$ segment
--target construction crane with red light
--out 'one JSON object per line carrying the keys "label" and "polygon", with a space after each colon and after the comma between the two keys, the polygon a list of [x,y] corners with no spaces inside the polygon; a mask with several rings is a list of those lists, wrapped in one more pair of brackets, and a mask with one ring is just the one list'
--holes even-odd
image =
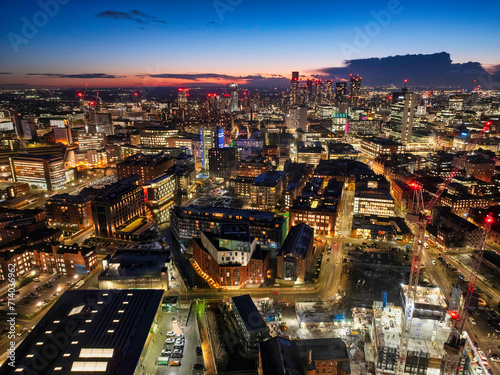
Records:
{"label": "construction crane with red light", "polygon": [[483,258],[486,241],[489,235],[494,220],[492,212],[485,218],[484,231],[484,236],[481,237],[479,247],[475,254],[473,266],[470,273],[467,291],[462,304],[458,311],[449,311],[450,316],[453,321],[452,326],[452,330],[448,339],[444,346],[445,353],[443,370],[442,373],[446,375],[452,375],[456,374],[459,367],[459,364],[465,343],[465,338],[462,338],[462,334],[469,307],[475,288],[477,278]]}
{"label": "construction crane with red light", "polygon": [[[444,182],[439,186],[438,190],[426,205],[423,198],[422,186],[415,181],[408,185],[414,190],[413,205],[413,212],[406,215],[407,220],[413,228],[414,232],[414,236],[413,257],[411,267],[409,282],[406,294],[406,298],[403,327],[400,340],[399,353],[395,371],[396,375],[401,375],[405,373],[407,354],[410,336],[416,296],[421,266],[422,255],[424,247],[424,237],[426,228],[432,218],[429,214],[437,203],[441,196],[458,172],[462,169],[469,154],[478,144],[492,125],[492,121],[487,121],[479,134],[472,143],[467,145],[464,154],[457,163],[454,168],[447,176]],[[451,375],[451,372],[446,375]]]}

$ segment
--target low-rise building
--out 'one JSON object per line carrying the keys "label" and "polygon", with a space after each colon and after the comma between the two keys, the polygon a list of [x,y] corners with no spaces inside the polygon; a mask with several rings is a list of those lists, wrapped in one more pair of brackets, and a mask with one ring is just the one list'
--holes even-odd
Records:
{"label": "low-rise building", "polygon": [[388,155],[399,154],[404,153],[405,147],[403,144],[396,142],[386,138],[374,137],[369,138],[361,140],[361,152],[363,156],[370,160],[375,159],[382,155]]}
{"label": "low-rise building", "polygon": [[346,343],[338,338],[304,339],[293,340],[283,337],[274,337],[259,343],[259,358],[258,375],[285,375],[289,374],[306,375],[326,374],[339,375],[347,375],[351,373],[349,357]]}
{"label": "low-rise building", "polygon": [[137,154],[127,158],[123,161],[117,164],[117,175],[118,179],[123,179],[135,175],[139,177],[138,183],[142,185],[147,182],[153,180],[166,173],[174,164],[175,159],[165,154],[149,155]]}
{"label": "low-rise building", "polygon": [[387,190],[383,189],[369,188],[364,188],[355,190],[354,207],[353,212],[356,214],[363,214],[383,216],[394,216],[395,204],[393,199]]}
{"label": "low-rise building", "polygon": [[234,315],[239,326],[240,331],[243,336],[246,350],[253,351],[258,350],[259,342],[264,340],[270,336],[270,331],[254,303],[250,295],[246,294],[246,295],[232,297],[232,303]]}
{"label": "low-rise building", "polygon": [[170,260],[168,254],[163,251],[135,249],[133,250],[119,250],[112,255],[102,259],[103,270],[98,277],[99,289],[157,289],[168,290],[168,276],[167,265]]}
{"label": "low-rise building", "polygon": [[55,227],[60,228],[66,236],[71,236],[80,231],[88,229],[93,226],[91,207],[91,196],[84,194],[79,195],[61,194],[50,196],[50,198],[45,205],[49,225]]}
{"label": "low-rise building", "polygon": [[278,252],[277,265],[277,278],[286,281],[299,282],[304,282],[306,279],[306,273],[310,264],[314,246],[314,229],[303,223],[301,223],[292,227],[291,228],[279,253]]}
{"label": "low-rise building", "polygon": [[[16,348],[16,367],[11,367],[6,361],[0,369],[1,374],[37,373],[50,374],[80,374],[85,373],[99,374],[131,375],[141,372],[144,358],[153,335],[158,330],[158,326],[163,317],[161,306],[163,290],[67,290],[45,314],[41,320]],[[46,355],[47,347],[51,348],[50,355]]]}
{"label": "low-rise building", "polygon": [[225,223],[221,225],[220,233],[218,235],[202,232],[200,240],[195,239],[193,246],[193,258],[195,262],[195,269],[200,275],[206,279],[211,287],[234,287],[238,288],[248,284],[261,284],[266,276],[268,267],[269,258],[268,253],[262,250],[255,239],[250,237],[250,228],[248,224],[229,223]]}

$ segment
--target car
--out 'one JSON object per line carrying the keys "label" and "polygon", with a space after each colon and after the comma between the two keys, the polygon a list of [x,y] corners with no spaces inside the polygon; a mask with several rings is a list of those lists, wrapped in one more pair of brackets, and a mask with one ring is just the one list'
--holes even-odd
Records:
{"label": "car", "polygon": [[184,350],[184,344],[178,344],[180,345],[175,344],[174,347],[174,349],[177,349]]}
{"label": "car", "polygon": [[205,365],[201,364],[195,363],[197,364],[193,364],[193,369],[196,370],[204,370],[204,366]]}
{"label": "car", "polygon": [[174,358],[181,358],[183,357],[183,353],[172,353],[171,357]]}
{"label": "car", "polygon": [[181,366],[181,362],[177,360],[175,361],[170,361],[170,366]]}
{"label": "car", "polygon": [[197,356],[198,355],[202,355],[202,351],[201,347],[197,346],[196,349]]}
{"label": "car", "polygon": [[436,265],[436,261],[434,258],[432,261],[433,266],[434,265]]}
{"label": "car", "polygon": [[168,331],[167,333],[167,337],[170,337],[175,336],[175,332],[171,331]]}
{"label": "car", "polygon": [[19,337],[21,336],[29,330],[27,328],[23,328],[17,335]]}
{"label": "car", "polygon": [[35,282],[39,282],[40,281],[38,277],[34,277],[36,278],[33,278],[34,283]]}
{"label": "car", "polygon": [[176,337],[176,339],[184,339],[184,335],[180,334],[177,334]]}
{"label": "car", "polygon": [[178,353],[180,353],[178,354],[183,353],[183,349],[181,348],[174,348],[173,352],[174,354]]}
{"label": "car", "polygon": [[1,299],[1,302],[6,302],[9,300],[7,299],[9,298],[5,297]]}
{"label": "car", "polygon": [[487,364],[487,358],[484,352],[480,350],[477,351],[479,357],[484,364]]}
{"label": "car", "polygon": [[176,339],[171,338],[167,338],[165,341],[166,344],[174,344],[175,340]]}
{"label": "car", "polygon": [[163,354],[161,355],[170,355],[172,351],[171,349],[162,349],[161,353]]}
{"label": "car", "polygon": [[500,356],[498,354],[494,353],[490,355],[490,359],[492,362],[496,362],[496,363],[500,362]]}
{"label": "car", "polygon": [[476,325],[477,324],[475,320],[471,317],[470,316],[469,320],[472,325]]}

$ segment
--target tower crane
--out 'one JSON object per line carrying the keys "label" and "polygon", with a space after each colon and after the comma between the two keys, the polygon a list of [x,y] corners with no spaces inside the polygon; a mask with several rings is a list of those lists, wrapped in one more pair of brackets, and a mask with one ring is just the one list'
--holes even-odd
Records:
{"label": "tower crane", "polygon": [[426,205],[424,202],[422,188],[419,183],[413,182],[408,185],[414,190],[413,207],[413,213],[406,214],[406,219],[413,226],[414,232],[414,236],[413,257],[411,267],[409,282],[406,295],[406,302],[405,306],[403,328],[400,340],[399,353],[395,371],[396,375],[403,375],[405,371],[407,353],[410,335],[416,295],[421,266],[421,262],[424,245],[424,236],[426,228],[431,220],[429,214],[437,203],[441,196],[458,172],[464,166],[467,156],[476,146],[481,140],[492,124],[492,121],[487,121],[479,134],[474,141],[466,146],[465,153],[459,160],[452,171],[448,174],[444,182],[439,187],[437,191]]}
{"label": "tower crane", "polygon": [[484,253],[485,244],[494,221],[493,214],[491,213],[485,218],[484,232],[485,232],[480,241],[479,248],[475,255],[473,266],[470,273],[467,291],[462,305],[458,312],[454,311],[450,311],[450,315],[453,320],[451,333],[447,341],[444,345],[445,354],[442,374],[447,375],[452,375],[456,374],[465,343],[465,339],[461,337],[467,313],[472,296],[474,292],[477,278],[482,261]]}

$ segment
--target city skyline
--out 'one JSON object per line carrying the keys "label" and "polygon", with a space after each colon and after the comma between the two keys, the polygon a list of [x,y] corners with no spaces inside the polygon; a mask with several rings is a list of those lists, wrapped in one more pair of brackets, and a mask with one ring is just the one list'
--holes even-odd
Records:
{"label": "city skyline", "polygon": [[[347,79],[342,69],[348,69],[354,60],[401,55],[449,53],[454,64],[464,64],[472,61],[490,73],[496,73],[500,60],[500,52],[493,48],[500,32],[494,21],[494,16],[500,8],[499,4],[488,1],[480,8],[472,4],[464,4],[459,8],[447,0],[438,4],[392,1],[374,4],[364,1],[357,2],[353,10],[350,5],[321,1],[312,7],[297,3],[250,4],[244,1],[219,0],[207,3],[195,2],[191,5],[154,3],[138,5],[129,1],[85,4],[56,0],[37,3],[33,6],[18,5],[8,8],[9,16],[0,27],[2,36],[0,46],[4,57],[0,77],[0,87],[81,87],[86,83],[91,87],[127,87],[228,85],[232,82],[264,87],[278,87],[286,85],[292,70],[297,70],[307,77]],[[460,37],[460,43],[452,42]],[[384,84],[400,84],[396,81]]]}

